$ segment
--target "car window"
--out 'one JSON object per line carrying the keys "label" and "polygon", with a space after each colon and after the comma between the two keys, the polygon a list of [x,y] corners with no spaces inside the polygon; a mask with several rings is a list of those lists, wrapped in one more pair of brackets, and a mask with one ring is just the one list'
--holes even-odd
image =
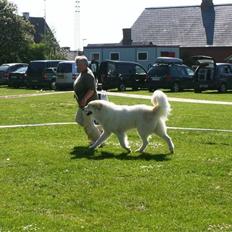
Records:
{"label": "car window", "polygon": [[177,66],[177,68],[179,72],[181,77],[186,77],[187,76],[187,72],[185,67]]}
{"label": "car window", "polygon": [[154,76],[155,74],[155,67],[154,69],[153,67],[148,70],[148,75],[150,76]]}
{"label": "car window", "polygon": [[97,71],[97,66],[98,68],[97,63],[91,63],[89,66],[93,73],[96,73]]}
{"label": "car window", "polygon": [[5,71],[10,67],[7,65],[1,65],[0,67],[0,71]]}
{"label": "car window", "polygon": [[46,66],[45,62],[33,62],[31,63],[30,63],[28,68],[28,72],[34,73],[38,72],[42,72],[45,68],[45,64]]}
{"label": "car window", "polygon": [[146,73],[143,69],[143,68],[137,65],[135,67],[136,71],[135,69],[137,75],[146,75]]}
{"label": "car window", "polygon": [[201,80],[206,80],[208,81],[213,80],[214,76],[214,70],[211,68],[203,68],[199,70],[198,75],[198,79]]}
{"label": "car window", "polygon": [[208,69],[202,68],[200,70],[199,68],[198,75],[198,79],[201,80],[206,80],[206,76],[207,70]]}
{"label": "car window", "polygon": [[55,72],[53,69],[49,68],[45,70],[45,73],[50,74],[56,73]]}
{"label": "car window", "polygon": [[116,67],[114,63],[109,63],[108,65],[108,69],[107,73],[109,77],[115,77],[116,75]]}
{"label": "car window", "polygon": [[16,70],[16,72],[26,72],[27,68],[27,66],[23,66],[25,67],[21,67]]}
{"label": "car window", "polygon": [[160,77],[165,75],[169,73],[169,69],[168,65],[156,65],[154,66],[153,67],[153,76],[155,76]]}
{"label": "car window", "polygon": [[227,74],[231,74],[232,72],[230,67],[226,65],[227,66],[223,66],[222,69],[222,73]]}
{"label": "car window", "polygon": [[72,63],[59,63],[57,68],[57,72],[60,73],[72,73]]}
{"label": "car window", "polygon": [[178,67],[174,65],[175,66],[171,66],[171,76],[175,77],[179,77],[181,74],[180,69]]}
{"label": "car window", "polygon": [[194,75],[194,71],[191,69],[187,67],[186,66],[186,71],[189,76],[193,76]]}
{"label": "car window", "polygon": [[119,64],[117,64],[117,72],[120,74],[134,74],[135,72],[134,66],[133,64],[121,63]]}
{"label": "car window", "polygon": [[60,61],[49,61],[51,62],[47,62],[47,67],[57,67],[57,66]]}
{"label": "car window", "polygon": [[107,73],[107,69],[108,65],[107,62],[102,62],[100,65],[99,72],[100,76],[102,74],[106,74]]}

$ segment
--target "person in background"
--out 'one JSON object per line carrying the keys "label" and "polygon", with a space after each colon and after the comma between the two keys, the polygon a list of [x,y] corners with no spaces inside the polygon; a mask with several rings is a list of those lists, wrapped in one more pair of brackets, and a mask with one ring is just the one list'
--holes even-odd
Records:
{"label": "person in background", "polygon": [[88,137],[91,146],[91,144],[92,144],[97,140],[101,133],[99,129],[96,126],[93,120],[88,116],[84,113],[83,109],[90,101],[98,99],[96,81],[93,73],[89,67],[88,69],[88,61],[87,57],[83,56],[77,56],[75,59],[76,64],[79,72],[80,73],[74,83],[74,95],[78,103],[79,107],[76,114],[76,121],[79,125],[83,127]]}

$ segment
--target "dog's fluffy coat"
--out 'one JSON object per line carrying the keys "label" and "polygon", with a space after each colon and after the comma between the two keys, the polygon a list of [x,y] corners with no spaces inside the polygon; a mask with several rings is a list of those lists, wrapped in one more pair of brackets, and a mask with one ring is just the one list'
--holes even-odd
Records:
{"label": "dog's fluffy coat", "polygon": [[91,101],[84,109],[87,114],[92,114],[92,117],[102,126],[103,130],[101,135],[94,144],[91,145],[90,148],[95,148],[101,145],[112,133],[116,134],[122,147],[124,148],[130,153],[130,148],[128,143],[127,136],[125,132],[130,129],[136,128],[143,142],[141,146],[137,151],[143,152],[148,144],[148,136],[153,133],[155,133],[166,141],[168,145],[170,153],[174,153],[174,145],[170,137],[168,136],[166,126],[166,121],[170,111],[170,105],[167,97],[162,91],[158,90],[152,94],[151,101],[153,106],[141,105],[134,105],[130,106],[124,105],[117,105],[107,101],[99,100]]}

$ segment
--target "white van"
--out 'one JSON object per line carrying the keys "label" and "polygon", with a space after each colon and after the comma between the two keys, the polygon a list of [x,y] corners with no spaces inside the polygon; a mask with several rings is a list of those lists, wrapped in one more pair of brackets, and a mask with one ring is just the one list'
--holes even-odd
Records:
{"label": "white van", "polygon": [[73,88],[73,84],[75,80],[79,74],[77,70],[77,67],[75,61],[63,61],[59,63],[57,67],[56,87],[57,90],[62,89],[67,89],[67,88],[71,89]]}

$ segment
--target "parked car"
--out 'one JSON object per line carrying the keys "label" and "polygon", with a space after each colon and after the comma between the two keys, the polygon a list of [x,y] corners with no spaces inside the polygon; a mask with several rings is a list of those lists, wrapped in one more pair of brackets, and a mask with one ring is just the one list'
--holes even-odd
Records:
{"label": "parked car", "polygon": [[212,57],[204,56],[194,56],[193,59],[197,65],[195,72],[194,79],[194,88],[195,92],[200,92],[206,90],[217,90],[222,93],[226,92],[227,90],[232,89],[232,64],[228,63],[216,63],[214,59]]}
{"label": "parked car", "polygon": [[34,88],[35,87],[43,87],[53,89],[55,85],[56,79],[55,75],[48,75],[47,70],[49,68],[57,68],[58,63],[62,61],[60,60],[34,60],[36,61],[31,61],[29,64],[27,72],[27,86],[30,87]]}
{"label": "parked car", "polygon": [[57,72],[56,85],[56,89],[60,89],[73,88],[73,84],[79,73],[77,71],[77,67],[75,61],[62,61],[64,62],[60,62],[57,67]]}
{"label": "parked car", "polygon": [[110,61],[105,61],[101,62],[98,73],[98,80],[102,85],[102,89],[106,90],[110,89],[114,89],[116,88],[120,91],[125,91],[127,87],[128,88],[133,88],[131,89],[135,90],[143,88],[146,88],[147,73],[143,67],[139,64],[134,62],[120,61],[116,61],[108,60]]}
{"label": "parked car", "polygon": [[184,65],[182,60],[178,58],[164,57],[159,57],[161,58],[157,58],[156,62],[148,71],[147,88],[148,86],[149,91],[153,91],[160,88],[166,89],[170,89],[171,91],[176,92],[186,89],[193,89],[194,87],[194,72],[191,68],[186,65]]}
{"label": "parked car", "polygon": [[9,74],[17,69],[21,67],[27,66],[29,64],[23,63],[5,63],[7,64],[2,64],[0,67],[0,84],[5,85],[3,84],[7,85],[8,83]]}
{"label": "parked car", "polygon": [[10,73],[9,75],[8,82],[8,86],[10,87],[14,87],[18,88],[22,86],[26,87],[26,73],[28,66],[23,66],[25,67],[21,67],[16,70],[15,71]]}
{"label": "parked car", "polygon": [[56,84],[57,72],[57,68],[55,67],[49,67],[51,68],[46,68],[44,71],[43,75],[45,80],[49,80],[50,82],[50,89],[55,90],[56,88]]}

